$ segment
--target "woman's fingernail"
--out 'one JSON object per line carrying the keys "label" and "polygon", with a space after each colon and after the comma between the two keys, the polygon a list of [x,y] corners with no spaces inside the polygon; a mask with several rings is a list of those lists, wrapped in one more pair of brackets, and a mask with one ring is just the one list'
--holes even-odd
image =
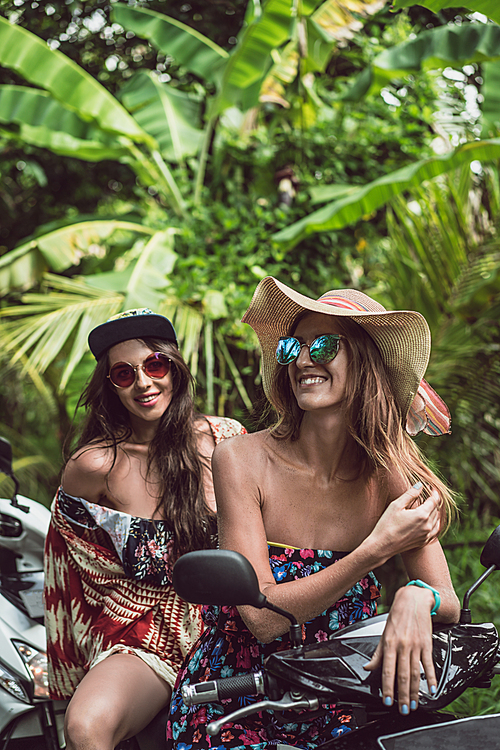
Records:
{"label": "woman's fingernail", "polygon": [[407,715],[409,714],[409,710],[408,705],[404,704],[401,707],[401,712],[403,715]]}
{"label": "woman's fingernail", "polygon": [[435,685],[431,685],[430,687],[430,691],[431,695],[435,695],[437,691],[437,689]]}
{"label": "woman's fingernail", "polygon": [[415,711],[417,708],[417,702],[414,700],[413,699],[410,703],[410,709],[411,711]]}
{"label": "woman's fingernail", "polygon": [[385,706],[392,706],[393,701],[391,697],[389,696],[385,696],[383,701]]}
{"label": "woman's fingernail", "polygon": [[421,481],[417,481],[413,486],[413,489],[421,489],[423,485]]}

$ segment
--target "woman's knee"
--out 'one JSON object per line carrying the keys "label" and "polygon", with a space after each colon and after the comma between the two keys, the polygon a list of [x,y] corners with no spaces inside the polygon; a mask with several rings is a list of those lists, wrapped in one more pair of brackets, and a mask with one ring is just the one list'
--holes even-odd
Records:
{"label": "woman's knee", "polygon": [[136,656],[116,654],[99,663],[88,672],[76,690],[66,712],[65,723],[65,733],[68,744],[68,750],[98,750],[112,748],[122,740],[134,735],[148,724],[154,717],[170,700],[171,690],[168,684],[157,675],[141,660]]}
{"label": "woman's knee", "polygon": [[113,711],[108,700],[104,697],[102,701],[95,698],[91,701],[86,701],[83,705],[78,702],[69,705],[66,712],[64,729],[68,750],[98,750],[112,748],[124,737],[120,737],[121,720]]}

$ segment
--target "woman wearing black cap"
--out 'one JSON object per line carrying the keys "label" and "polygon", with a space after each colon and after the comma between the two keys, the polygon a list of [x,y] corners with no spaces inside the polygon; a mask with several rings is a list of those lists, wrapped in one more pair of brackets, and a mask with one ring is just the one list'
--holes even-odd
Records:
{"label": "woman wearing black cap", "polygon": [[168,703],[179,666],[203,627],[198,609],[179,600],[169,583],[173,561],[186,551],[212,546],[215,529],[215,502],[210,467],[212,450],[220,440],[245,431],[235,420],[195,415],[192,396],[193,379],[177,347],[176,333],[167,318],[142,309],[125,312],[90,331],[89,344],[98,364],[79,402],[88,412],[76,448],[66,464],[52,511],[52,520],[47,539],[45,601],[51,698],[71,699],[66,715],[65,730],[68,750],[111,750],[122,740],[136,734]]}
{"label": "woman wearing black cap", "polygon": [[[360,291],[348,289],[329,291],[316,301],[298,293],[269,276],[260,282],[243,320],[253,327],[261,343],[263,388],[279,419],[271,429],[244,435],[217,447],[213,457],[214,484],[217,497],[220,547],[240,552],[254,565],[260,589],[271,602],[293,614],[301,625],[304,644],[320,643],[342,628],[375,614],[380,587],[372,570],[400,552],[410,580],[396,592],[384,633],[373,659],[366,658],[367,673],[381,666],[384,705],[397,704],[403,716],[417,709],[422,663],[430,694],[438,688],[432,658],[432,620],[457,621],[460,608],[438,538],[455,510],[453,495],[427,464],[410,437],[422,430],[435,436],[450,431],[448,408],[423,378],[430,355],[430,331],[423,316],[413,311],[389,311]],[[290,648],[288,620],[265,609],[250,607],[207,608],[205,615],[208,626],[179,676],[177,689],[172,700],[168,731],[176,750],[223,747],[227,750],[262,750],[281,743],[311,750],[355,726],[351,712],[326,704],[315,716],[263,711],[223,725],[219,737],[208,738],[205,725],[239,707],[237,700],[187,707],[182,700],[183,685],[259,670],[270,652]]]}

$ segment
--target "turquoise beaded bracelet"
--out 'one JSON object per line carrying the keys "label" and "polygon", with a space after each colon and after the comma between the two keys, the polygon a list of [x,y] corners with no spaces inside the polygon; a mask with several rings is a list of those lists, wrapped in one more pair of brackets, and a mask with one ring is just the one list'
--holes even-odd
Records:
{"label": "turquoise beaded bracelet", "polygon": [[406,584],[408,586],[413,585],[430,590],[434,595],[435,602],[430,613],[433,617],[437,612],[440,606],[441,602],[441,598],[439,592],[434,588],[428,584],[419,579],[414,580],[410,581]]}

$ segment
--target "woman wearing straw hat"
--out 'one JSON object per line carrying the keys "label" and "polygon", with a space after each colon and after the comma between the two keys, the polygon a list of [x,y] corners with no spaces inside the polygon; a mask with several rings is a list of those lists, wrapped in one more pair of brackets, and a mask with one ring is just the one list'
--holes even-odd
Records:
{"label": "woman wearing straw hat", "polygon": [[[217,497],[220,546],[237,551],[248,557],[257,574],[262,592],[275,604],[293,613],[302,625],[304,643],[326,640],[332,631],[375,614],[380,587],[372,571],[400,552],[410,580],[394,597],[384,635],[367,670],[382,666],[383,702],[389,706],[397,699],[401,715],[417,709],[421,662],[432,693],[436,688],[431,645],[432,619],[450,623],[458,620],[459,606],[438,537],[455,511],[452,495],[425,462],[409,436],[422,430],[435,435],[450,431],[448,408],[423,379],[430,353],[430,333],[425,319],[417,312],[390,311],[357,290],[330,291],[316,301],[298,293],[269,276],[260,282],[243,320],[256,330],[262,350],[262,381],[267,398],[279,417],[273,428],[237,438],[216,448],[213,458],[214,483]],[[223,607],[220,612],[208,608],[206,619],[210,625],[179,677],[177,685],[257,670],[268,653],[288,646],[288,621],[267,610]],[[224,747],[241,748],[252,743],[253,750],[281,742],[310,749],[350,728],[352,716],[328,706],[324,714],[307,723],[295,715],[281,720],[271,713],[256,714],[235,725],[224,725],[220,738]],[[202,726],[232,708],[213,704],[187,710],[177,689],[172,701],[168,733],[178,744],[198,748],[211,744]]]}
{"label": "woman wearing straw hat", "polygon": [[141,731],[168,702],[181,663],[203,629],[199,609],[188,605],[176,596],[169,577],[174,560],[186,551],[212,546],[215,524],[215,501],[210,466],[210,456],[219,440],[245,431],[235,420],[197,415],[194,411],[192,396],[193,377],[179,351],[175,331],[168,319],[145,308],[127,311],[92,329],[88,344],[98,363],[80,401],[88,413],[73,455],[67,461],[53,507],[46,548],[46,582],[45,599],[50,691],[53,699],[71,699],[66,714],[65,731],[68,750],[111,750],[122,740]]}

